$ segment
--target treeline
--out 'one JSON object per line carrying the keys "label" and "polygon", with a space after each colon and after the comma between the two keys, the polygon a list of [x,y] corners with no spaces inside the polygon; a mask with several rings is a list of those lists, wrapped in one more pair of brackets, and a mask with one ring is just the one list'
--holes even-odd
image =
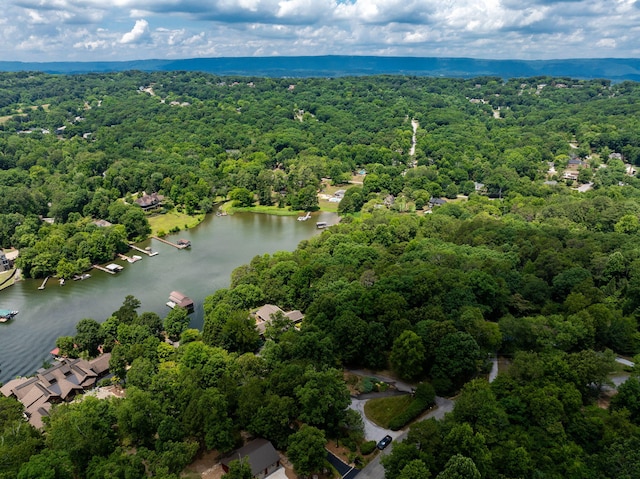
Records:
{"label": "treeline", "polygon": [[635,478],[640,465],[638,451],[640,436],[637,395],[640,388],[637,373],[620,386],[609,407],[602,407],[595,403],[613,361],[613,355],[588,350],[572,353],[548,350],[543,352],[520,352],[516,354],[507,372],[500,374],[491,385],[483,379],[476,379],[466,384],[457,398],[453,412],[442,421],[429,420],[412,425],[406,440],[395,445],[391,454],[383,458],[386,478],[393,479],[430,478],[446,479],[455,477],[500,479],[545,477],[554,478]]}
{"label": "treeline", "polygon": [[[50,227],[24,232],[16,227],[37,217],[54,218],[57,224],[76,223],[81,218],[105,219],[125,226],[128,241],[142,239],[148,234],[148,221],[131,199],[143,192],[157,192],[165,196],[164,212],[175,207],[189,214],[211,211],[216,199],[232,198],[243,206],[258,203],[311,211],[318,207],[316,194],[325,176],[338,185],[349,180],[353,171],[367,170],[362,190],[350,192],[341,205],[341,213],[357,212],[367,203],[393,196],[392,207],[402,212],[425,208],[433,196],[454,199],[459,195],[482,194],[498,198],[514,195],[545,197],[554,192],[570,193],[562,180],[559,186],[544,185],[552,161],[556,166],[555,180],[574,157],[582,160],[577,183],[592,182],[595,189],[622,184],[637,186],[637,178],[628,175],[623,161],[639,164],[640,146],[637,136],[638,85],[628,82],[613,85],[605,81],[584,81],[543,77],[505,81],[490,77],[466,80],[386,76],[331,79],[285,79],[222,77],[192,72],[162,72],[151,73],[133,72],[63,76],[24,72],[0,74],[0,226],[0,246],[23,249],[19,265],[30,276],[60,274],[57,263],[46,255],[59,232]],[[419,122],[415,155],[411,156],[412,118]],[[65,253],[59,260],[78,261]],[[83,255],[91,263],[101,256]],[[36,241],[46,243],[34,251]]]}

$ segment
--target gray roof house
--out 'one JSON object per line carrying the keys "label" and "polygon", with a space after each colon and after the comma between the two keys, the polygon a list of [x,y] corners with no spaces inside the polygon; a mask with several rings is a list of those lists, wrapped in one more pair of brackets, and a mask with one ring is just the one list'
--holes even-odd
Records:
{"label": "gray roof house", "polygon": [[235,460],[247,460],[250,464],[253,477],[257,479],[263,479],[272,473],[280,467],[280,457],[278,453],[271,443],[264,439],[255,439],[220,461],[225,472],[229,472],[229,464]]}

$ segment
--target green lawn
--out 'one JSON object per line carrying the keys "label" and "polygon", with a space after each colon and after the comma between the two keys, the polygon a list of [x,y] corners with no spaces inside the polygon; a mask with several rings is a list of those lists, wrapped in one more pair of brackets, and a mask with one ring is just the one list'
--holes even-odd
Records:
{"label": "green lawn", "polygon": [[[6,271],[0,272],[0,284],[1,284],[10,277],[13,272],[13,270],[14,269]],[[10,280],[12,281],[7,281],[7,283],[0,286],[0,290],[13,284],[15,280]]]}
{"label": "green lawn", "polygon": [[237,212],[248,212],[262,214],[266,214],[278,216],[301,216],[303,212],[292,210],[291,211],[288,207],[284,208],[280,208],[276,206],[270,206],[258,205],[250,207],[235,207],[231,206],[231,201],[221,207],[222,210],[230,214],[233,214]]}
{"label": "green lawn", "polygon": [[379,426],[387,429],[392,418],[393,418],[405,410],[413,400],[412,395],[406,395],[372,399],[365,404],[364,410],[367,418]]}
{"label": "green lawn", "polygon": [[200,214],[192,216],[173,210],[167,213],[155,215],[148,218],[152,231],[152,235],[157,236],[159,232],[169,233],[172,229],[176,227],[180,229],[191,228],[197,225],[204,220],[205,216],[204,214]]}

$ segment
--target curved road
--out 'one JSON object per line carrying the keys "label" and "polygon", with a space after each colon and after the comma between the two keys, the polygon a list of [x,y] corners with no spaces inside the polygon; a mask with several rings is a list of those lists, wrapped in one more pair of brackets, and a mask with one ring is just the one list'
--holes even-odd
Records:
{"label": "curved road", "polygon": [[[366,399],[352,399],[351,408],[360,412],[365,424],[365,438],[368,440],[380,440],[386,433],[393,437],[395,442],[402,442],[407,436],[407,431],[389,431],[376,425],[367,419],[363,409]],[[382,451],[358,473],[358,479],[383,479],[385,475],[384,469],[380,462],[381,458],[389,453],[393,448],[393,441],[386,449]],[[455,405],[455,401],[442,397],[436,396],[436,408],[430,411],[420,418],[419,421],[434,418],[437,420],[442,420],[446,414],[452,411]],[[392,378],[359,370],[351,370],[351,372],[358,375],[375,377],[388,383],[393,384],[398,391],[409,392],[413,390],[412,386]],[[491,382],[497,377],[498,371],[498,361],[496,357],[491,357],[492,369],[489,375],[489,382]]]}
{"label": "curved road", "polygon": [[[383,479],[385,475],[384,467],[381,465],[380,461],[382,457],[390,453],[393,448],[393,441],[386,449],[382,451],[358,473],[358,479]],[[436,397],[436,402],[437,408],[424,415],[420,420],[424,420],[432,418],[439,420],[443,418],[445,414],[452,411],[455,403],[454,401],[441,397]],[[403,441],[407,436],[407,432],[405,431],[396,436],[398,437],[393,440],[399,442]]]}

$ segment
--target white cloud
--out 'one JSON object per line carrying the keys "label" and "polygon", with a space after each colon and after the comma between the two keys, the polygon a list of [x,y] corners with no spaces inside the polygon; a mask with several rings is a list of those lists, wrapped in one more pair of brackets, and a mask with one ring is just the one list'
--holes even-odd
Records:
{"label": "white cloud", "polygon": [[44,61],[48,60],[170,58],[202,56],[368,54],[427,56],[465,56],[485,58],[554,58],[607,56],[632,57],[640,55],[640,4],[634,0],[259,0],[3,0],[0,18],[0,60]]}
{"label": "white cloud", "polygon": [[146,40],[149,36],[149,25],[147,21],[143,19],[139,19],[141,20],[137,20],[132,30],[126,33],[121,37],[120,42],[124,44],[137,43],[141,41]]}

